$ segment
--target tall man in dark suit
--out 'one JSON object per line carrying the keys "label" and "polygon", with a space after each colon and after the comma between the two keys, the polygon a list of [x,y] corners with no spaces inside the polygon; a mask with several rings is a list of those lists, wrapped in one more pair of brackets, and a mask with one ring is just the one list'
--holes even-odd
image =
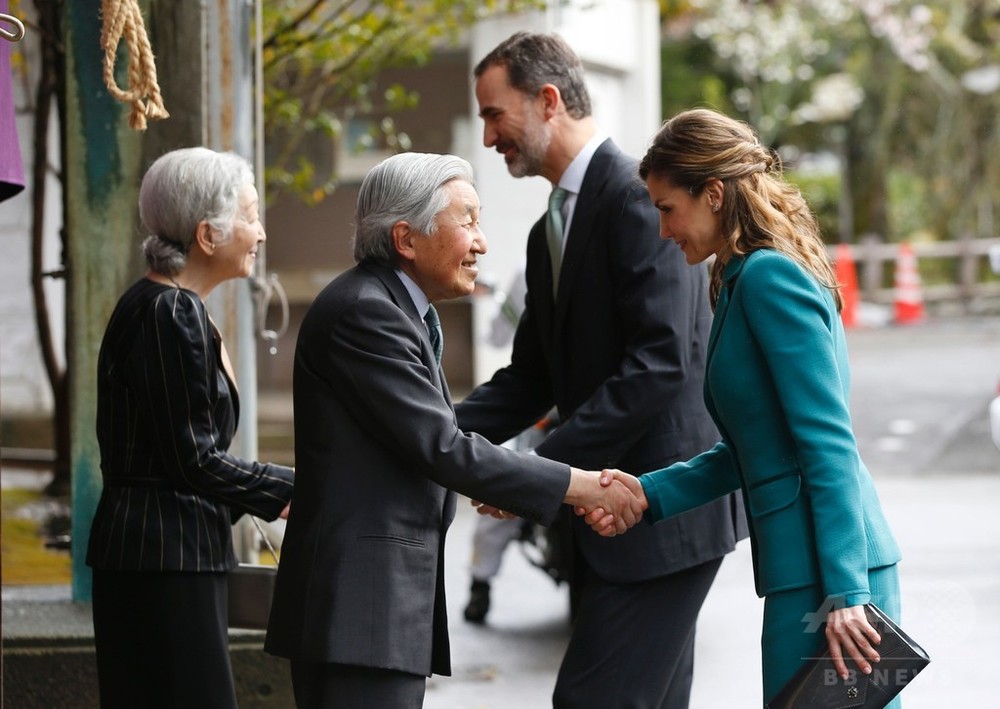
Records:
{"label": "tall man in dark suit", "polygon": [[296,347],[293,384],[297,486],[287,525],[265,647],[268,652],[291,659],[293,688],[298,707],[415,709],[422,706],[426,675],[450,674],[443,559],[446,530],[454,517],[457,491],[542,523],[550,523],[563,503],[612,511],[616,531],[622,531],[641,517],[642,508],[622,484],[605,496],[597,472],[585,472],[563,463],[511,451],[459,430],[439,361],[443,344],[433,302],[470,294],[474,288],[478,258],[488,247],[479,226],[479,205],[470,164],[453,156],[408,153],[391,157],[372,169],[361,186],[355,218],[355,257],[359,264],[334,280],[319,294],[304,318]]}
{"label": "tall man in dark suit", "polygon": [[[593,118],[581,62],[558,36],[520,32],[506,40],[475,66],[475,91],[484,128],[484,144],[502,154],[513,177],[541,175],[554,185],[549,215],[538,220],[528,236],[526,307],[515,335],[511,362],[456,407],[461,428],[503,442],[556,406],[562,423],[536,450],[539,456],[587,468],[618,467],[635,472],[652,470],[705,449],[719,439],[702,402],[704,358],[711,321],[705,271],[688,267],[677,245],[658,239],[658,217],[637,174],[637,165],[600,132]],[[555,685],[554,706],[569,709],[635,707],[676,709],[688,705],[692,674],[695,620],[723,558],[747,532],[739,503],[732,495],[673,520],[669,528],[640,525],[626,536],[607,540],[574,528],[574,584],[579,600],[572,637]]]}

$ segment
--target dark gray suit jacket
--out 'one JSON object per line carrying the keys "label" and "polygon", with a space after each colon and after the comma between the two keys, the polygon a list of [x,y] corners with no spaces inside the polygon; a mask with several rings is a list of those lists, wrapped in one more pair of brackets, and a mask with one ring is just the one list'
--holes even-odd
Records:
{"label": "dark gray suit jacket", "polygon": [[[528,239],[526,273],[527,287],[526,307],[514,339],[511,362],[456,407],[460,428],[481,433],[493,441],[506,441],[557,405],[562,423],[537,449],[539,455],[587,469],[617,467],[636,475],[662,467],[710,448],[720,438],[703,404],[705,354],[712,317],[707,297],[706,269],[688,265],[679,247],[659,239],[658,217],[638,176],[636,162],[622,153],[609,138],[598,148],[585,174],[567,238],[557,297],[553,299],[550,261],[542,218],[533,226]],[[588,564],[603,578],[618,583],[655,578],[723,556],[747,533],[740,501],[732,495],[654,526],[643,524],[616,538],[602,538],[586,529],[581,519],[575,519],[577,541]]]}
{"label": "dark gray suit jacket", "polygon": [[542,523],[550,523],[559,510],[570,480],[568,465],[507,450],[458,429],[448,389],[432,351],[427,330],[402,282],[390,268],[364,263],[339,276],[318,295],[304,319],[296,347],[293,382],[296,465],[296,486],[284,541],[265,649],[270,653],[297,660],[387,668],[423,675],[450,673],[443,563],[445,533],[455,514],[456,491]]}

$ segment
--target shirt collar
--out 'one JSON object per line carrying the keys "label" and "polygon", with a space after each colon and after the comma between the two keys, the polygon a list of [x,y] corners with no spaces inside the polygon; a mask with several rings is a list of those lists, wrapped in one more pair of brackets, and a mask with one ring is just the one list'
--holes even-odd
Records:
{"label": "shirt collar", "polygon": [[411,277],[399,268],[393,270],[406,289],[411,298],[416,309],[421,318],[425,317],[429,307],[430,303],[427,297],[422,290]]}
{"label": "shirt collar", "polygon": [[579,194],[589,164],[597,150],[608,137],[599,130],[584,146],[569,165],[560,178],[558,186],[574,194]]}

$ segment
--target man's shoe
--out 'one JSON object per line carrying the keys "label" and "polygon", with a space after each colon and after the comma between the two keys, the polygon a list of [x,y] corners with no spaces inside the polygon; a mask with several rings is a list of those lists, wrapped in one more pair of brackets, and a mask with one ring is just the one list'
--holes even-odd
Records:
{"label": "man's shoe", "polygon": [[472,623],[483,624],[490,607],[490,582],[473,580],[470,592],[470,599],[464,611],[464,616],[467,621]]}

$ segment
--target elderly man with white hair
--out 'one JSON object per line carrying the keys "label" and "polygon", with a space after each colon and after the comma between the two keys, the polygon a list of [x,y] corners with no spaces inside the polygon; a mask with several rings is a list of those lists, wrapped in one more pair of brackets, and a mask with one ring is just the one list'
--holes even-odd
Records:
{"label": "elderly man with white hair", "polygon": [[610,511],[596,527],[608,535],[623,531],[639,519],[642,511],[624,485],[603,491],[598,473],[503,448],[459,429],[440,361],[443,343],[434,303],[471,294],[487,244],[478,224],[480,206],[469,163],[455,156],[406,153],[389,158],[373,168],[361,185],[355,216],[355,266],[335,279],[317,297],[304,318],[296,346],[293,383],[296,472],[296,491],[288,521],[265,648],[268,652],[290,659],[293,688],[298,707],[389,707],[407,709],[422,707],[427,675],[450,673],[443,562],[445,534],[455,514],[456,492],[541,523],[551,523],[563,503]]}

